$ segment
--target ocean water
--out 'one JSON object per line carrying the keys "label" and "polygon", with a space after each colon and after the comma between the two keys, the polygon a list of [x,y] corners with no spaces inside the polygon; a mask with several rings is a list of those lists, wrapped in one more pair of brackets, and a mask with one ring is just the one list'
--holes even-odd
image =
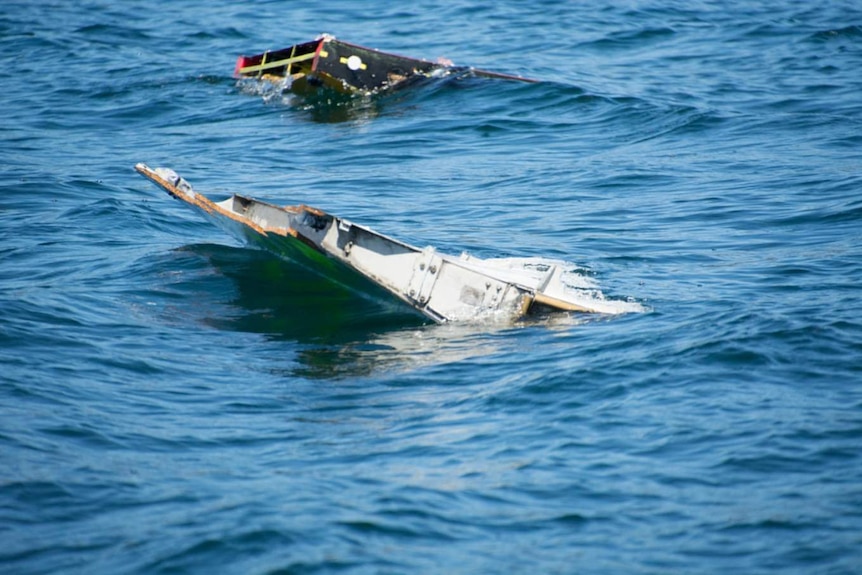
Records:
{"label": "ocean water", "polygon": [[[4,573],[861,573],[862,559],[862,5],[855,1],[709,2],[440,2],[185,2],[4,0],[0,10],[0,570]],[[489,258],[540,258],[564,261],[616,314],[548,314],[510,323],[467,321],[436,325],[378,306],[273,257],[240,245],[133,172],[136,162],[171,167],[213,198],[237,192],[279,204],[310,204],[412,243]],[[456,75],[395,93],[335,102],[307,100],[238,82],[231,76],[236,57],[309,40],[321,33],[384,50],[536,78],[531,84]]]}

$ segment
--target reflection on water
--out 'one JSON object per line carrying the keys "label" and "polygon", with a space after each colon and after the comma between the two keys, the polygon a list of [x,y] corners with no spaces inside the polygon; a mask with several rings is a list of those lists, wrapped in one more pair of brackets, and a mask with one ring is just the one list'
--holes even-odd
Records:
{"label": "reflection on water", "polygon": [[486,331],[476,326],[430,324],[416,329],[395,329],[388,331],[368,332],[364,340],[335,345],[305,347],[298,354],[298,367],[291,371],[291,375],[325,379],[375,375],[384,372],[399,372],[430,365],[451,363],[468,358],[494,353],[498,349],[491,338],[482,338]]}
{"label": "reflection on water", "polygon": [[[434,362],[446,362],[483,352],[483,346],[462,340],[488,328],[431,325],[423,316],[394,300],[370,297],[329,281],[302,267],[258,250],[207,244],[185,246],[181,251],[203,258],[217,274],[205,273],[194,280],[197,302],[208,301],[213,303],[198,309],[200,322],[221,330],[263,334],[272,341],[299,344],[292,350],[296,358],[289,370],[291,375],[313,378],[337,378],[369,375],[382,371],[401,370]],[[230,279],[230,284],[226,286],[222,278]]]}
{"label": "reflection on water", "polygon": [[605,318],[600,316],[555,312],[546,314],[538,314],[514,321],[501,319],[495,320],[487,318],[473,322],[459,322],[444,324],[430,324],[414,328],[395,328],[386,331],[368,332],[365,338],[336,345],[306,346],[298,354],[298,366],[290,371],[290,375],[324,379],[374,375],[384,372],[403,372],[427,366],[441,366],[466,360],[499,354],[520,353],[524,351],[519,334],[521,330],[533,328],[564,332],[572,327]]}
{"label": "reflection on water", "polygon": [[570,326],[590,320],[585,316],[557,313],[533,316],[513,323],[511,319],[484,318],[480,321],[437,325],[393,299],[369,297],[330,281],[298,265],[258,250],[209,244],[193,244],[179,249],[176,253],[203,259],[208,270],[195,270],[195,277],[184,277],[186,296],[194,298],[197,321],[220,330],[262,334],[274,342],[293,343],[294,360],[288,369],[289,375],[323,379],[365,376],[383,372],[399,372],[423,366],[449,363],[499,352],[508,345],[517,346],[516,341],[500,336],[508,331],[537,326],[549,327]]}
{"label": "reflection on water", "polygon": [[244,79],[238,81],[237,86],[244,93],[262,97],[265,103],[279,106],[283,106],[308,113],[311,120],[318,123],[337,123],[351,121],[370,121],[379,115],[381,103],[377,96],[361,94],[346,94],[324,87],[307,94],[298,94],[291,91],[288,83],[284,81]]}

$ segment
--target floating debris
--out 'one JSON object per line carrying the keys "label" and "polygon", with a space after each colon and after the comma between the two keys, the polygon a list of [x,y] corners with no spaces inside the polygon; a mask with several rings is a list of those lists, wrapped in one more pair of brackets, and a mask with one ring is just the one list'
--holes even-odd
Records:
{"label": "floating debris", "polygon": [[311,93],[324,86],[341,93],[373,93],[386,89],[403,86],[416,79],[441,76],[451,72],[466,70],[476,76],[528,82],[536,82],[525,77],[463,67],[457,67],[447,60],[430,61],[397,55],[341,41],[330,35],[323,34],[313,41],[298,44],[282,49],[249,56],[239,56],[235,68],[235,76],[265,80],[281,85],[284,89],[303,94]]}
{"label": "floating debris", "polygon": [[315,208],[303,205],[280,207],[237,194],[216,203],[194,189],[187,181],[169,168],[151,168],[144,164],[136,164],[136,170],[176,198],[198,209],[215,223],[240,240],[292,261],[335,282],[372,296],[386,294],[438,323],[491,316],[515,319],[540,309],[590,313],[620,313],[603,300],[582,297],[568,289],[563,281],[564,268],[553,263],[517,268],[500,265],[499,260],[485,260],[465,254],[453,256],[440,253],[433,247],[418,248]]}

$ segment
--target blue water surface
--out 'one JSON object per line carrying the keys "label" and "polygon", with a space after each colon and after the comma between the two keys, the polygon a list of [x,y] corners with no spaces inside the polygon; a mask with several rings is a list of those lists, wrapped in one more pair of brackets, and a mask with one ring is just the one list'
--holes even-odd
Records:
{"label": "blue water surface", "polygon": [[[0,9],[0,565],[3,573],[861,573],[862,562],[862,7],[857,1],[709,2],[448,1],[382,2],[78,2],[5,0]],[[547,314],[516,322],[431,325],[369,302],[266,253],[245,248],[134,173],[136,162],[172,167],[213,198],[238,192],[276,203],[313,205],[418,245],[488,257],[551,258],[575,265],[598,286],[596,296],[631,304],[642,311],[606,316]],[[328,103],[250,88],[232,77],[236,57],[314,39],[321,32],[383,50],[536,78],[538,84],[456,76],[390,94]]]}

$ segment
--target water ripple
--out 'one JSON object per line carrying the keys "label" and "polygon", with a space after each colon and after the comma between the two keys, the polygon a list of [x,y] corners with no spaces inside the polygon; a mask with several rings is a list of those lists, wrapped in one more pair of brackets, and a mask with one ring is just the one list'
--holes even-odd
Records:
{"label": "water ripple", "polygon": [[[0,565],[15,573],[335,572],[857,573],[858,564],[862,346],[859,227],[860,9],[851,2],[602,5],[539,0],[528,9],[514,3],[440,2],[312,5],[171,3],[163,5],[8,1],[0,14],[4,106],[0,107],[0,443]],[[581,284],[644,312],[605,317],[547,314],[516,322],[436,326],[335,286],[293,265],[240,246],[134,174],[139,161],[173,167],[215,198],[238,192],[281,204],[315,205],[415,244],[492,258],[551,258],[567,263]],[[385,50],[537,78],[538,83],[500,82],[459,72],[378,97],[308,99],[231,78],[235,57],[314,38],[320,31]]]}

